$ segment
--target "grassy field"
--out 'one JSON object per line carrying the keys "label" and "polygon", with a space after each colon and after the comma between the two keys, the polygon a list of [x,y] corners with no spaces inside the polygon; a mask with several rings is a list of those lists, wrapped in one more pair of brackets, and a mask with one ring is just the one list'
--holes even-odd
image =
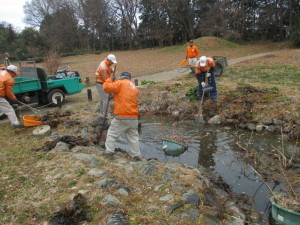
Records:
{"label": "grassy field", "polygon": [[[38,224],[45,220],[62,206],[73,193],[79,190],[89,190],[90,213],[96,220],[88,224],[96,224],[107,215],[108,211],[100,208],[103,195],[100,190],[93,190],[90,184],[95,181],[86,175],[86,169],[79,164],[72,161],[69,154],[62,154],[35,152],[31,149],[41,147],[48,139],[44,137],[35,137],[31,135],[33,128],[28,128],[24,130],[13,130],[8,123],[0,123],[0,141],[1,145],[0,156],[0,224]],[[228,67],[222,76],[218,78],[219,101],[228,100],[228,96],[236,100],[235,96],[243,95],[245,93],[229,92],[240,86],[251,85],[260,89],[269,88],[269,94],[265,96],[261,95],[256,99],[259,104],[261,115],[279,116],[283,114],[288,115],[292,118],[299,119],[300,107],[300,49],[287,49],[281,53],[247,61]],[[149,74],[178,68],[179,64],[185,56],[185,46],[172,46],[172,47],[131,51],[124,51],[112,52],[116,55],[118,62],[118,72],[128,71],[135,75]],[[239,45],[215,38],[208,37],[195,40],[195,45],[197,45],[203,55],[211,56],[216,55],[226,56],[230,59],[289,47],[288,43],[268,44]],[[99,63],[108,53],[97,55],[86,55],[62,58],[62,62],[68,64],[71,70],[78,70],[83,77],[90,77],[92,83],[94,79],[94,73]],[[174,79],[168,82],[151,85],[143,92],[167,90],[171,93],[185,92],[197,84],[194,75],[190,74],[183,77]],[[143,219],[149,222],[157,221],[163,224],[176,224],[176,221],[167,222],[169,218],[164,214],[160,214],[143,217],[139,204],[141,200],[140,196],[133,199],[126,199],[122,206],[130,205],[131,223],[140,224]],[[95,102],[78,105],[72,110],[77,112],[79,118],[89,113]],[[86,92],[71,98],[78,98],[78,102],[86,98]],[[119,179],[133,179],[132,182],[143,182],[137,178],[119,177]],[[66,130],[63,124],[53,131]],[[110,167],[110,171],[119,170],[114,167]],[[223,102],[228,105],[231,102]]]}

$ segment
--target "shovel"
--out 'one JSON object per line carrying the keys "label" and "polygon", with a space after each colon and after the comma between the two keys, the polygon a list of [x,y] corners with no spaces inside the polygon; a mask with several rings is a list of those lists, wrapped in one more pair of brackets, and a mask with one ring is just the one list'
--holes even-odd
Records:
{"label": "shovel", "polygon": [[39,115],[40,111],[41,110],[38,110],[22,102],[18,100],[16,101],[22,105],[26,106],[27,107],[36,114]]}
{"label": "shovel", "polygon": [[203,110],[202,111],[204,97],[205,89],[203,88],[202,96],[202,100],[201,98],[199,109],[198,114],[195,115],[195,118],[196,122],[201,123],[199,124],[204,124],[205,122],[205,120],[204,120],[202,112]]}
{"label": "shovel", "polygon": [[[107,105],[104,117],[103,123],[102,123],[100,132],[98,140],[98,144],[100,145],[102,141],[102,137],[104,129],[105,124],[108,111],[109,103],[111,99],[111,94],[109,94],[108,99]],[[116,70],[116,65],[114,66],[113,77],[114,77]]]}

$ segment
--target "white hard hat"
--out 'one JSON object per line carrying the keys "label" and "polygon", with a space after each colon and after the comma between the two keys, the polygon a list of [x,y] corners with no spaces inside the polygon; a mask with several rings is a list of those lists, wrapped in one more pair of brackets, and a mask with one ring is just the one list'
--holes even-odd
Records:
{"label": "white hard hat", "polygon": [[9,65],[6,69],[10,71],[16,73],[14,74],[18,74],[21,72],[19,72],[17,67],[14,65]]}
{"label": "white hard hat", "polygon": [[111,61],[115,64],[117,64],[116,58],[115,55],[111,54],[110,53],[107,57],[107,59]]}
{"label": "white hard hat", "polygon": [[206,56],[202,56],[201,58],[200,56],[200,66],[203,66],[201,67],[206,66],[207,57]]}

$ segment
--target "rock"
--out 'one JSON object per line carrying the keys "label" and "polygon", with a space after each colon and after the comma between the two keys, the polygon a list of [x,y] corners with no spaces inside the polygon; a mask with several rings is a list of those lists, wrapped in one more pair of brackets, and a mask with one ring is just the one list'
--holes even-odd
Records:
{"label": "rock", "polygon": [[83,138],[87,136],[88,132],[87,134],[87,128],[83,128],[82,130],[81,128],[81,135]]}
{"label": "rock", "polygon": [[207,123],[212,124],[217,124],[218,125],[222,123],[223,118],[219,115],[216,115],[207,121],[209,122]]}
{"label": "rock", "polygon": [[172,174],[171,174],[167,172],[165,172],[162,177],[162,180],[166,183],[170,182],[172,179],[173,178]]}
{"label": "rock", "polygon": [[117,193],[124,196],[128,196],[131,192],[129,188],[125,186],[120,186],[116,192]]}
{"label": "rock", "polygon": [[102,188],[102,189],[111,187],[117,184],[117,181],[114,179],[110,178],[107,178],[103,179],[97,182],[96,185],[97,187]]}
{"label": "rock", "polygon": [[282,120],[274,119],[273,122],[274,125],[279,125],[279,126],[283,124],[283,121]]}
{"label": "rock", "polygon": [[272,125],[273,122],[272,119],[268,118],[263,118],[261,121],[262,124],[267,125]]}
{"label": "rock", "polygon": [[185,186],[179,183],[175,183],[171,184],[170,188],[174,191],[180,191],[185,189]]}
{"label": "rock", "polygon": [[148,111],[146,109],[142,107],[142,108],[139,109],[139,112],[142,113],[146,113]]}
{"label": "rock", "polygon": [[109,215],[106,225],[131,225],[131,224],[128,220],[126,216],[122,211],[118,210],[115,211],[115,212],[110,215]]}
{"label": "rock", "polygon": [[224,220],[225,224],[236,225],[243,225],[245,224],[243,220],[239,218],[233,217],[229,217],[229,219],[226,219]]}
{"label": "rock", "polygon": [[226,211],[231,215],[237,218],[239,218],[243,220],[244,221],[246,217],[245,217],[244,213],[240,210],[234,202],[230,201],[229,201],[225,203],[225,211]]}
{"label": "rock", "polygon": [[247,123],[247,129],[251,131],[257,130],[256,129],[256,128],[255,124],[251,123]]}
{"label": "rock", "polygon": [[161,190],[159,189],[165,185],[163,184],[158,184],[160,185],[156,185],[154,189],[154,191],[156,191]]}
{"label": "rock", "polygon": [[127,159],[123,158],[117,158],[115,159],[116,163],[125,164],[129,163],[128,162]]}
{"label": "rock", "polygon": [[247,128],[247,124],[243,123],[240,123],[238,126],[242,129],[246,129]]}
{"label": "rock", "polygon": [[149,212],[153,213],[157,213],[159,211],[159,207],[155,205],[153,205],[148,208]]}
{"label": "rock", "polygon": [[60,152],[69,151],[69,144],[68,144],[64,142],[58,142],[53,150],[57,152]]}
{"label": "rock", "polygon": [[271,125],[266,128],[266,129],[268,132],[275,133],[276,129],[277,128],[273,125]]}
{"label": "rock", "polygon": [[119,199],[109,194],[110,195],[106,195],[103,199],[102,203],[105,205],[112,207],[113,207],[120,204],[120,203]]}
{"label": "rock", "polygon": [[93,168],[89,170],[87,174],[90,176],[95,177],[100,177],[108,173],[106,170],[95,168]]}
{"label": "rock", "polygon": [[71,151],[75,153],[82,152],[84,152],[85,148],[84,150],[83,146],[76,146],[72,148]]}
{"label": "rock", "polygon": [[256,127],[256,131],[259,132],[263,130],[264,126],[265,125],[257,125]]}
{"label": "rock", "polygon": [[91,162],[96,160],[98,161],[97,157],[94,155],[82,153],[76,153],[78,154],[74,154],[73,157],[77,159],[85,161],[89,161]]}
{"label": "rock", "polygon": [[152,161],[142,162],[143,163],[139,164],[139,168],[141,172],[147,176],[150,176],[157,173],[158,171],[156,167],[156,162],[154,162],[151,160]]}
{"label": "rock", "polygon": [[249,213],[249,218],[252,223],[257,223],[261,222],[262,218],[262,216],[259,212],[255,211],[252,211],[252,209]]}
{"label": "rock", "polygon": [[286,126],[283,128],[283,132],[287,133],[291,132],[291,127],[290,126]]}
{"label": "rock", "polygon": [[169,215],[172,214],[173,211],[183,206],[185,204],[181,203],[177,203],[177,204],[169,206],[167,206],[166,211]]}
{"label": "rock", "polygon": [[180,216],[181,219],[186,218],[186,217],[191,219],[193,220],[197,220],[200,214],[198,210],[194,209],[190,209],[188,212],[184,213],[183,212]]}
{"label": "rock", "polygon": [[165,169],[175,173],[176,172],[178,172],[180,170],[174,166],[170,165],[167,165],[165,168]]}
{"label": "rock", "polygon": [[32,132],[34,136],[45,136],[50,134],[51,132],[51,127],[48,125],[41,125],[37,127],[32,131],[34,132]]}
{"label": "rock", "polygon": [[200,202],[200,199],[197,193],[197,192],[192,189],[190,189],[187,193],[183,194],[182,198],[180,198],[184,201],[186,201],[190,204],[196,206],[198,206]]}
{"label": "rock", "polygon": [[125,167],[124,168],[126,173],[129,174],[133,172],[134,171],[134,167],[133,169],[132,165],[125,165]]}
{"label": "rock", "polygon": [[160,201],[169,202],[173,202],[174,201],[174,197],[173,194],[167,194],[167,195],[162,197],[159,199]]}

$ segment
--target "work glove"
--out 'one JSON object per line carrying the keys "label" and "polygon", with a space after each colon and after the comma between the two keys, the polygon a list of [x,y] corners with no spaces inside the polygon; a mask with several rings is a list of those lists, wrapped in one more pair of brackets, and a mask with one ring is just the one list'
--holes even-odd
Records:
{"label": "work glove", "polygon": [[206,73],[206,78],[209,78],[211,75],[211,73]]}
{"label": "work glove", "polygon": [[206,86],[206,83],[205,82],[201,82],[202,89],[203,88],[207,87]]}

